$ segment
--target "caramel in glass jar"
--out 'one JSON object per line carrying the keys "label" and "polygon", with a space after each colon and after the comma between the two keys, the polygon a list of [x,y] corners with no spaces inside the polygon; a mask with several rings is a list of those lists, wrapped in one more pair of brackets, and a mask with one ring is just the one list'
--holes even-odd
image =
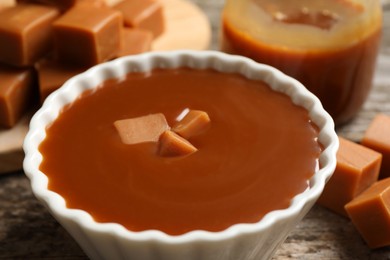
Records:
{"label": "caramel in glass jar", "polygon": [[344,123],[353,117],[360,109],[367,97],[371,87],[380,41],[382,22],[382,14],[380,0],[299,0],[294,1],[274,0],[228,0],[223,12],[221,49],[226,52],[247,56],[261,63],[268,64],[297,79],[319,98],[327,111],[331,114],[337,124]]}

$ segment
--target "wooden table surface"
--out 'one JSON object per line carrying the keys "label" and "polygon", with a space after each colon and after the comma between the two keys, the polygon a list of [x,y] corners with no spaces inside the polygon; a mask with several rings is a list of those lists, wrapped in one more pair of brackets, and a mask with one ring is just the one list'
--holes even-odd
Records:
{"label": "wooden table surface", "polygon": [[[65,230],[60,226],[34,197],[29,186],[29,182],[22,171],[0,176],[0,259],[87,259],[85,254]],[[390,259],[390,247],[374,250],[370,250],[365,244],[349,220],[318,206],[315,206],[304,219],[300,222],[277,252],[274,259],[368,259]],[[378,72],[382,72],[382,77],[376,80],[369,99],[362,110],[353,121],[337,130],[339,134],[355,141],[359,141],[363,133],[373,116],[379,112],[390,114],[390,62],[386,63],[386,59],[380,59]],[[218,37],[221,7],[225,4],[223,0],[192,0],[203,9],[211,21],[213,32],[212,49],[218,49]],[[382,48],[382,57],[390,56],[390,6],[384,17],[385,27]],[[387,79],[385,70],[389,72]]]}

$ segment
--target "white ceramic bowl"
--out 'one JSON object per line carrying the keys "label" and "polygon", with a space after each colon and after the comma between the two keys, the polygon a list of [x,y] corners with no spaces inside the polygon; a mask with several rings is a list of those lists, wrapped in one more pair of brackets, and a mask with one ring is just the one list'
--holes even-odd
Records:
{"label": "white ceramic bowl", "polygon": [[[62,87],[47,98],[42,107],[32,118],[29,131],[24,143],[25,158],[24,167],[26,175],[30,178],[33,192],[36,196],[77,241],[91,259],[164,259],[175,260],[210,259],[214,260],[223,259],[269,259],[294,226],[310,209],[323,190],[325,184],[335,170],[338,141],[331,117],[325,112],[319,100],[297,81],[271,67],[257,63],[247,58],[210,51],[176,51],[174,52],[158,52],[126,57],[96,66],[66,82]],[[178,236],[172,236],[156,230],[133,232],[116,223],[96,223],[86,211],[66,208],[64,199],[58,194],[47,189],[48,177],[38,169],[43,157],[38,150],[39,145],[45,137],[45,128],[57,118],[62,107],[76,99],[83,91],[94,88],[104,81],[111,78],[119,78],[130,72],[150,71],[154,68],[175,68],[183,66],[198,69],[212,68],[218,71],[239,73],[250,79],[266,81],[275,91],[282,92],[290,96],[293,102],[307,109],[312,121],[320,128],[319,141],[325,148],[319,159],[321,167],[310,180],[310,188],[293,198],[288,208],[269,212],[259,222],[251,224],[236,224],[220,232],[212,232],[197,230]]]}

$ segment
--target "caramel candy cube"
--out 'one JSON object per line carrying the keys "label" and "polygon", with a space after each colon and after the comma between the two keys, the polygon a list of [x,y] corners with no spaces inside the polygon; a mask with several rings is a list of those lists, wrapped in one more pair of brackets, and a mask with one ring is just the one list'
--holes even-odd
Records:
{"label": "caramel candy cube", "polygon": [[139,29],[135,29],[125,28],[123,29],[122,38],[122,47],[118,54],[118,57],[129,55],[137,54],[149,51],[151,50],[151,46],[153,38],[153,36],[151,32]]}
{"label": "caramel candy cube", "polygon": [[200,134],[206,130],[209,127],[210,123],[210,119],[207,113],[203,111],[197,110],[190,110],[184,117],[183,119],[178,122],[172,127],[172,131],[176,132],[178,134],[186,139],[188,139],[192,137]]}
{"label": "caramel candy cube", "polygon": [[351,220],[370,248],[376,248],[390,245],[390,178],[380,180],[369,188],[346,205],[345,208]]}
{"label": "caramel candy cube", "polygon": [[58,63],[58,62],[48,59],[44,59],[39,62],[35,66],[38,73],[38,79],[40,98],[41,104],[45,100],[48,95],[63,85],[67,80],[76,75],[84,71],[86,68],[75,67]]}
{"label": "caramel candy cube", "polygon": [[115,121],[114,125],[123,143],[128,144],[134,144],[148,142],[157,142],[163,132],[169,129],[168,124],[164,115],[160,113],[139,117]]}
{"label": "caramel candy cube", "polygon": [[195,147],[188,141],[174,132],[169,130],[168,130],[161,134],[159,141],[158,152],[159,155],[164,156],[180,156],[189,155],[197,151],[197,148]]}
{"label": "caramel candy cube", "polygon": [[15,125],[22,116],[33,102],[35,98],[35,88],[34,75],[32,69],[18,69],[0,66],[0,126],[9,128]]}
{"label": "caramel candy cube", "polygon": [[125,26],[147,30],[152,32],[154,38],[160,35],[164,30],[164,26],[163,7],[159,1],[151,0],[124,0],[113,6],[115,9],[122,12],[124,18],[124,22]]}
{"label": "caramel candy cube", "polygon": [[373,120],[368,128],[365,133],[361,143],[365,146],[382,153],[383,157],[381,169],[379,179],[390,177],[390,116],[382,114],[378,114]]}
{"label": "caramel candy cube", "polygon": [[60,61],[69,64],[79,66],[92,66],[110,59],[115,58],[121,46],[122,17],[120,13],[107,7],[100,7],[92,5],[79,4],[72,8],[67,12],[53,24],[54,30],[54,40],[56,49],[56,53]]}
{"label": "caramel candy cube", "polygon": [[52,40],[51,36],[52,30],[52,22],[59,16],[59,12],[56,8],[42,5],[28,4],[19,4],[17,5],[0,11],[0,62],[10,65],[18,66],[20,67],[33,65],[37,60],[50,51],[52,44]]}
{"label": "caramel candy cube", "polygon": [[341,215],[347,216],[344,207],[351,200],[361,193],[371,185],[378,179],[382,156],[380,153],[340,137],[339,139],[340,143],[339,149],[337,153],[337,165],[333,175],[326,185],[322,194],[318,200],[319,204]]}

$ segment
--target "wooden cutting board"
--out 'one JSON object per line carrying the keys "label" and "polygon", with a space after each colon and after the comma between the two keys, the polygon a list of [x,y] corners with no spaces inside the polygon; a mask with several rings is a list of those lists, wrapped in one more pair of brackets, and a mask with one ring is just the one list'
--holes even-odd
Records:
{"label": "wooden cutting board", "polygon": [[[153,50],[167,50],[184,49],[203,50],[208,48],[211,40],[211,30],[209,21],[203,12],[194,4],[185,0],[161,0],[164,6],[164,10],[166,19],[166,29],[163,35],[155,40],[152,46]],[[15,171],[22,169],[22,163],[24,156],[22,148],[23,141],[28,129],[29,121],[33,113],[27,115],[13,128],[8,130],[0,129],[0,174]]]}

